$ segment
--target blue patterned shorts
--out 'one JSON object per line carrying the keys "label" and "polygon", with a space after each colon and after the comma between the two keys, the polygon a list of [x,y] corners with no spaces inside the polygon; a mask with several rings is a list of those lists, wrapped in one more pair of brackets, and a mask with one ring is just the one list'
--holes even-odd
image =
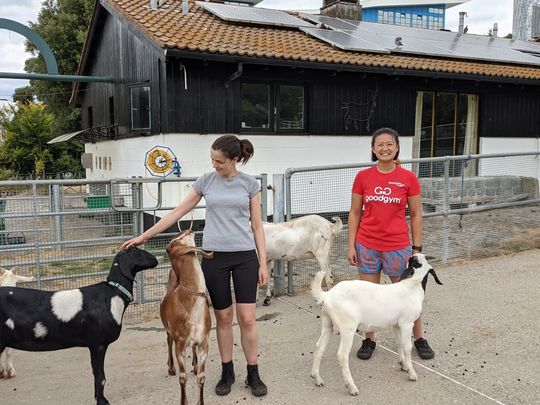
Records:
{"label": "blue patterned shorts", "polygon": [[399,277],[406,268],[408,264],[408,260],[412,255],[412,249],[410,246],[399,250],[387,251],[380,251],[368,248],[359,243],[356,243],[356,249],[358,261],[358,273],[373,274],[379,273],[382,271],[386,276],[393,277]]}

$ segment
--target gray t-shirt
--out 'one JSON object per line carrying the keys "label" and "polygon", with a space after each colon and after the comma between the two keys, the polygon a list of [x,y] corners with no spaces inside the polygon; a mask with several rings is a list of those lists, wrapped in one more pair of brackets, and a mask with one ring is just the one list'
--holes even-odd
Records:
{"label": "gray t-shirt", "polygon": [[205,198],[206,204],[205,226],[203,237],[203,250],[225,252],[255,250],[255,243],[250,221],[250,200],[261,190],[256,178],[239,171],[236,176],[230,179],[222,177],[215,172],[210,172],[201,176],[193,183],[193,187]]}

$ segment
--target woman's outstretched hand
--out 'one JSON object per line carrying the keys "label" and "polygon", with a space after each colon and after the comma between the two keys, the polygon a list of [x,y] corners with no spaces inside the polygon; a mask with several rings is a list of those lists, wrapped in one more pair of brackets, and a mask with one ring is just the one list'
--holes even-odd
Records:
{"label": "woman's outstretched hand", "polygon": [[123,249],[125,249],[131,246],[137,246],[145,243],[146,241],[146,239],[141,236],[140,236],[133,238],[123,243],[120,248]]}

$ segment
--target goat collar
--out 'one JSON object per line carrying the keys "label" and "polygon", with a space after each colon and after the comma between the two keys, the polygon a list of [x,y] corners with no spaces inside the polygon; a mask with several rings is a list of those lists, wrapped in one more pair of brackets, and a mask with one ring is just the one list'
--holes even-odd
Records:
{"label": "goat collar", "polygon": [[208,298],[208,294],[205,290],[205,292],[199,292],[193,291],[185,287],[181,284],[180,284],[177,286],[185,292],[189,294],[204,298]]}
{"label": "goat collar", "polygon": [[134,298],[132,294],[123,286],[115,281],[110,280],[106,283],[116,288],[125,295],[130,303],[134,301]]}

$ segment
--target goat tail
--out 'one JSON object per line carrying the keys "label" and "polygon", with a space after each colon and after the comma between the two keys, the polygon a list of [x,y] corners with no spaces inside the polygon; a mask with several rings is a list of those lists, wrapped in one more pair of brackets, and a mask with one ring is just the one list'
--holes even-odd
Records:
{"label": "goat tail", "polygon": [[334,224],[332,226],[332,232],[334,236],[343,228],[343,224],[340,218],[336,216],[337,217],[332,217],[332,219],[334,222]]}
{"label": "goat tail", "polygon": [[325,292],[322,289],[322,280],[325,278],[326,272],[321,270],[317,272],[311,284],[311,293],[316,300],[317,304],[322,304],[324,299]]}

